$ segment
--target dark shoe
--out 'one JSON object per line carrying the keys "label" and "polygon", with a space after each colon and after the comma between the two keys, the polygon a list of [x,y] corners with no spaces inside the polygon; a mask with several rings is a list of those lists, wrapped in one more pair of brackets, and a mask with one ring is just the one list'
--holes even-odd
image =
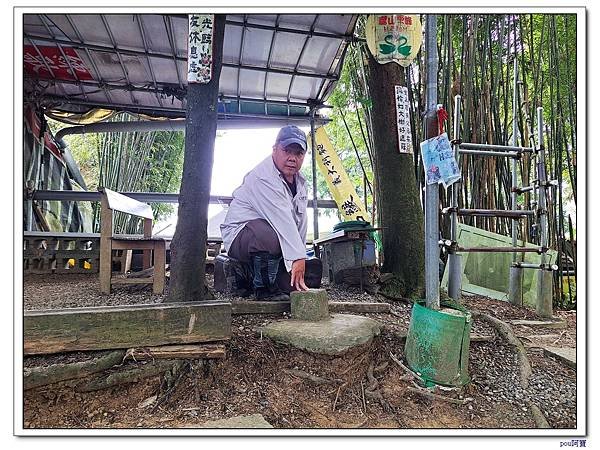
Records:
{"label": "dark shoe", "polygon": [[255,299],[258,301],[290,301],[290,296],[281,291],[277,289],[276,290],[265,288],[257,288],[255,291]]}
{"label": "dark shoe", "polygon": [[256,300],[269,301],[289,301],[289,296],[276,286],[276,278],[282,257],[273,255],[266,252],[260,252],[251,254],[252,258],[251,268],[253,272],[253,285]]}

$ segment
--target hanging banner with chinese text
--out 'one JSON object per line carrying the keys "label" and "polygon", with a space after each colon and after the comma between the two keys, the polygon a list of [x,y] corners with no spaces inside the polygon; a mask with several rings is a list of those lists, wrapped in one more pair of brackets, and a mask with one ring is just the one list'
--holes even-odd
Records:
{"label": "hanging banner with chinese text", "polygon": [[190,83],[206,83],[210,82],[212,75],[212,54],[214,15],[210,14],[206,15],[194,14],[189,14],[189,21],[188,50],[188,74],[187,81]]}
{"label": "hanging banner with chinese text", "polygon": [[89,80],[93,80],[93,76],[89,71],[84,61],[74,48],[65,46],[59,48],[55,46],[29,45],[23,46],[23,59],[25,72],[36,77],[47,79],[80,80],[84,81]]}
{"label": "hanging banner with chinese text", "polygon": [[424,141],[420,143],[422,157],[426,175],[426,184],[442,183],[445,188],[460,179],[461,175],[455,157],[454,152],[449,141],[446,132],[440,135]]}
{"label": "hanging banner with chinese text", "polygon": [[368,16],[366,27],[366,35],[367,45],[371,53],[378,63],[383,64],[391,62],[395,62],[404,67],[408,67],[416,56],[420,48],[422,40],[422,26],[418,15],[390,14],[387,15],[379,14]]}
{"label": "hanging banner with chinese text", "polygon": [[410,109],[408,92],[408,88],[404,86],[395,86],[395,94],[397,118],[399,153],[413,153],[412,137],[411,133],[410,114]]}
{"label": "hanging banner with chinese text", "polygon": [[329,139],[324,127],[319,127],[315,132],[316,155],[317,166],[326,179],[327,185],[333,197],[337,204],[344,221],[357,220],[371,221],[353,185]]}

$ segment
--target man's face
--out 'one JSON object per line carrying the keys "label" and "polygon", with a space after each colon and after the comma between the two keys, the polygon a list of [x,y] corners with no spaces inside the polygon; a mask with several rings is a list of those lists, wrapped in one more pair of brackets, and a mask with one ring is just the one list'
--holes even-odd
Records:
{"label": "man's face", "polygon": [[276,144],[273,149],[273,159],[276,166],[286,177],[293,177],[301,168],[304,159],[305,153],[298,144],[292,144],[284,148],[281,144]]}

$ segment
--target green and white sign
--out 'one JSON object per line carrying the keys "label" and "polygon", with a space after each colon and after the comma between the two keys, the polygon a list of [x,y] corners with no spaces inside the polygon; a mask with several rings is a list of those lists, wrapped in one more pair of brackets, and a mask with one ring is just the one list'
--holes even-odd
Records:
{"label": "green and white sign", "polygon": [[395,62],[404,67],[409,66],[416,56],[420,48],[422,40],[422,26],[418,15],[390,14],[386,15],[370,15],[367,20],[366,29],[366,35],[367,45],[371,53],[380,64]]}

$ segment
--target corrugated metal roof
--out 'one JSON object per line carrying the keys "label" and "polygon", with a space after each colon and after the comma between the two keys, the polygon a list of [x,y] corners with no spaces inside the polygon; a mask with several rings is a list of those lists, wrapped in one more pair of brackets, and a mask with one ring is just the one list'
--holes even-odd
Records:
{"label": "corrugated metal roof", "polygon": [[[188,21],[186,15],[128,14],[24,14],[24,70],[26,99],[41,102],[53,109],[80,113],[99,107],[166,117],[184,117],[187,67],[187,43]],[[358,16],[347,14],[308,14],[248,15],[227,15],[224,45],[223,65],[219,87],[221,116],[233,117],[238,115],[251,118],[269,116],[308,116],[311,105],[322,104],[331,92],[339,75],[345,50],[351,39]]]}

